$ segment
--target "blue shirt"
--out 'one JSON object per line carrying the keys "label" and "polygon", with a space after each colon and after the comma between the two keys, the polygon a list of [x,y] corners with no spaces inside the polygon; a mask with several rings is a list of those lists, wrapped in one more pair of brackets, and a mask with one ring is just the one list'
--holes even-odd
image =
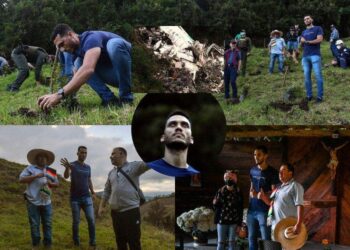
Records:
{"label": "blue shirt", "polygon": [[336,43],[336,42],[339,38],[339,33],[337,29],[335,27],[331,33],[330,38],[330,42],[332,43]]}
{"label": "blue shirt", "polygon": [[171,165],[164,160],[162,159],[161,159],[147,163],[147,166],[162,174],[175,177],[182,177],[197,174],[201,173],[192,167],[189,164],[187,168],[181,168]]}
{"label": "blue shirt", "polygon": [[[278,171],[269,165],[265,170],[261,170],[258,166],[255,166],[251,168],[250,173],[250,177],[252,184],[252,185],[256,192],[260,192],[261,187],[265,193],[270,192],[272,191],[271,186],[279,183],[279,178]],[[255,198],[250,197],[249,208],[252,211],[267,212],[269,208],[269,206],[265,204],[261,199]]]}
{"label": "blue shirt", "polygon": [[86,31],[79,36],[80,44],[79,48],[73,53],[78,57],[83,58],[84,58],[86,52],[91,49],[97,47],[101,48],[101,54],[98,63],[102,63],[102,64],[107,66],[111,66],[111,61],[108,55],[107,50],[107,43],[110,39],[117,38],[122,38],[122,37],[113,33],[104,31]]}
{"label": "blue shirt", "polygon": [[272,38],[269,44],[270,48],[270,52],[273,54],[283,54],[283,51],[286,46],[285,40],[284,39],[279,37],[280,38]]}
{"label": "blue shirt", "polygon": [[[318,34],[323,36],[323,29],[319,26],[313,26],[312,28],[304,30],[302,33],[301,37],[302,37],[307,41],[311,41],[317,39]],[[304,42],[303,47],[304,51],[303,52],[303,57],[311,56],[316,55],[321,56],[320,47],[320,43],[316,44],[305,44]]]}
{"label": "blue shirt", "polygon": [[89,187],[89,180],[91,177],[91,170],[90,166],[84,163],[83,165],[77,161],[70,163],[72,165],[71,172],[71,190],[70,188],[71,194],[71,199],[75,199],[80,198],[86,196],[90,196]]}
{"label": "blue shirt", "polygon": [[22,171],[19,177],[20,180],[24,177],[32,176],[43,173],[44,175],[43,177],[34,179],[33,181],[27,184],[27,187],[25,192],[27,200],[33,204],[37,206],[40,206],[47,205],[51,204],[51,200],[50,196],[46,196],[41,195],[41,191],[43,188],[47,188],[47,181],[48,179],[54,183],[58,183],[58,181],[57,177],[53,177],[47,174],[46,171],[47,165],[46,167],[42,169],[34,165],[29,165]]}

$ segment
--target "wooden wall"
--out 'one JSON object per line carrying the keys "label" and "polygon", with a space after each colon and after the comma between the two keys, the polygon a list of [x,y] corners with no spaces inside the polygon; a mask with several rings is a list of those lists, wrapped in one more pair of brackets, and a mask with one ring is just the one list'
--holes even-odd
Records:
{"label": "wooden wall", "polygon": [[[267,146],[269,150],[269,164],[278,169],[283,160],[287,160],[295,166],[295,179],[303,185],[305,189],[305,223],[309,232],[309,239],[318,242],[325,238],[329,239],[332,243],[336,241],[350,246],[350,165],[347,170],[337,174],[338,198],[332,194],[332,182],[330,178],[330,171],[326,166],[329,161],[329,154],[321,145],[321,138],[313,137],[286,137],[279,141],[261,143],[253,141],[245,142],[238,142],[232,141],[226,142],[218,159],[218,163],[207,171],[202,171],[202,187],[190,187],[190,178],[176,179],[176,215],[199,206],[211,206],[212,199],[216,192],[223,184],[223,174],[226,169],[236,169],[240,171],[239,180],[239,185],[243,191],[245,200],[245,207],[248,207],[249,188],[250,184],[249,175],[249,170],[254,164],[253,152],[256,145],[262,144]],[[338,152],[338,156],[340,163],[338,167],[343,169],[342,162],[350,162],[350,154],[346,154],[350,149],[349,144]],[[344,179],[347,175],[347,181]]]}

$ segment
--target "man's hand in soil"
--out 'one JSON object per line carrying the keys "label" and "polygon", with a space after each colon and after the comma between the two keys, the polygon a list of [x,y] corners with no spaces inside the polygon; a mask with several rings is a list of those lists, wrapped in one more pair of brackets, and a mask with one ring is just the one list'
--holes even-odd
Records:
{"label": "man's hand in soil", "polygon": [[42,96],[38,99],[38,104],[42,110],[47,110],[55,106],[59,103],[62,98],[62,96],[61,96],[56,93],[54,94],[50,94]]}

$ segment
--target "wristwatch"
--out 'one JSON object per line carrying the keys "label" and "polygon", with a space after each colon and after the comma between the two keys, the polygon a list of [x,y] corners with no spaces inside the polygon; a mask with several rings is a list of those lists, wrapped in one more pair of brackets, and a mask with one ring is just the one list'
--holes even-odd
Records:
{"label": "wristwatch", "polygon": [[62,88],[60,88],[57,93],[58,95],[62,97],[63,100],[65,97],[64,89]]}

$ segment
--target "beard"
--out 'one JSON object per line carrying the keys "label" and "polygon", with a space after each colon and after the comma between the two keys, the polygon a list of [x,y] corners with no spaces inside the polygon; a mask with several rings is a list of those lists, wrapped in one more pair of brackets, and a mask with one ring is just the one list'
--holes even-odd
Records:
{"label": "beard", "polygon": [[182,151],[188,149],[189,145],[190,145],[190,141],[174,141],[167,138],[166,138],[164,142],[165,146],[166,147],[171,150],[180,151]]}

